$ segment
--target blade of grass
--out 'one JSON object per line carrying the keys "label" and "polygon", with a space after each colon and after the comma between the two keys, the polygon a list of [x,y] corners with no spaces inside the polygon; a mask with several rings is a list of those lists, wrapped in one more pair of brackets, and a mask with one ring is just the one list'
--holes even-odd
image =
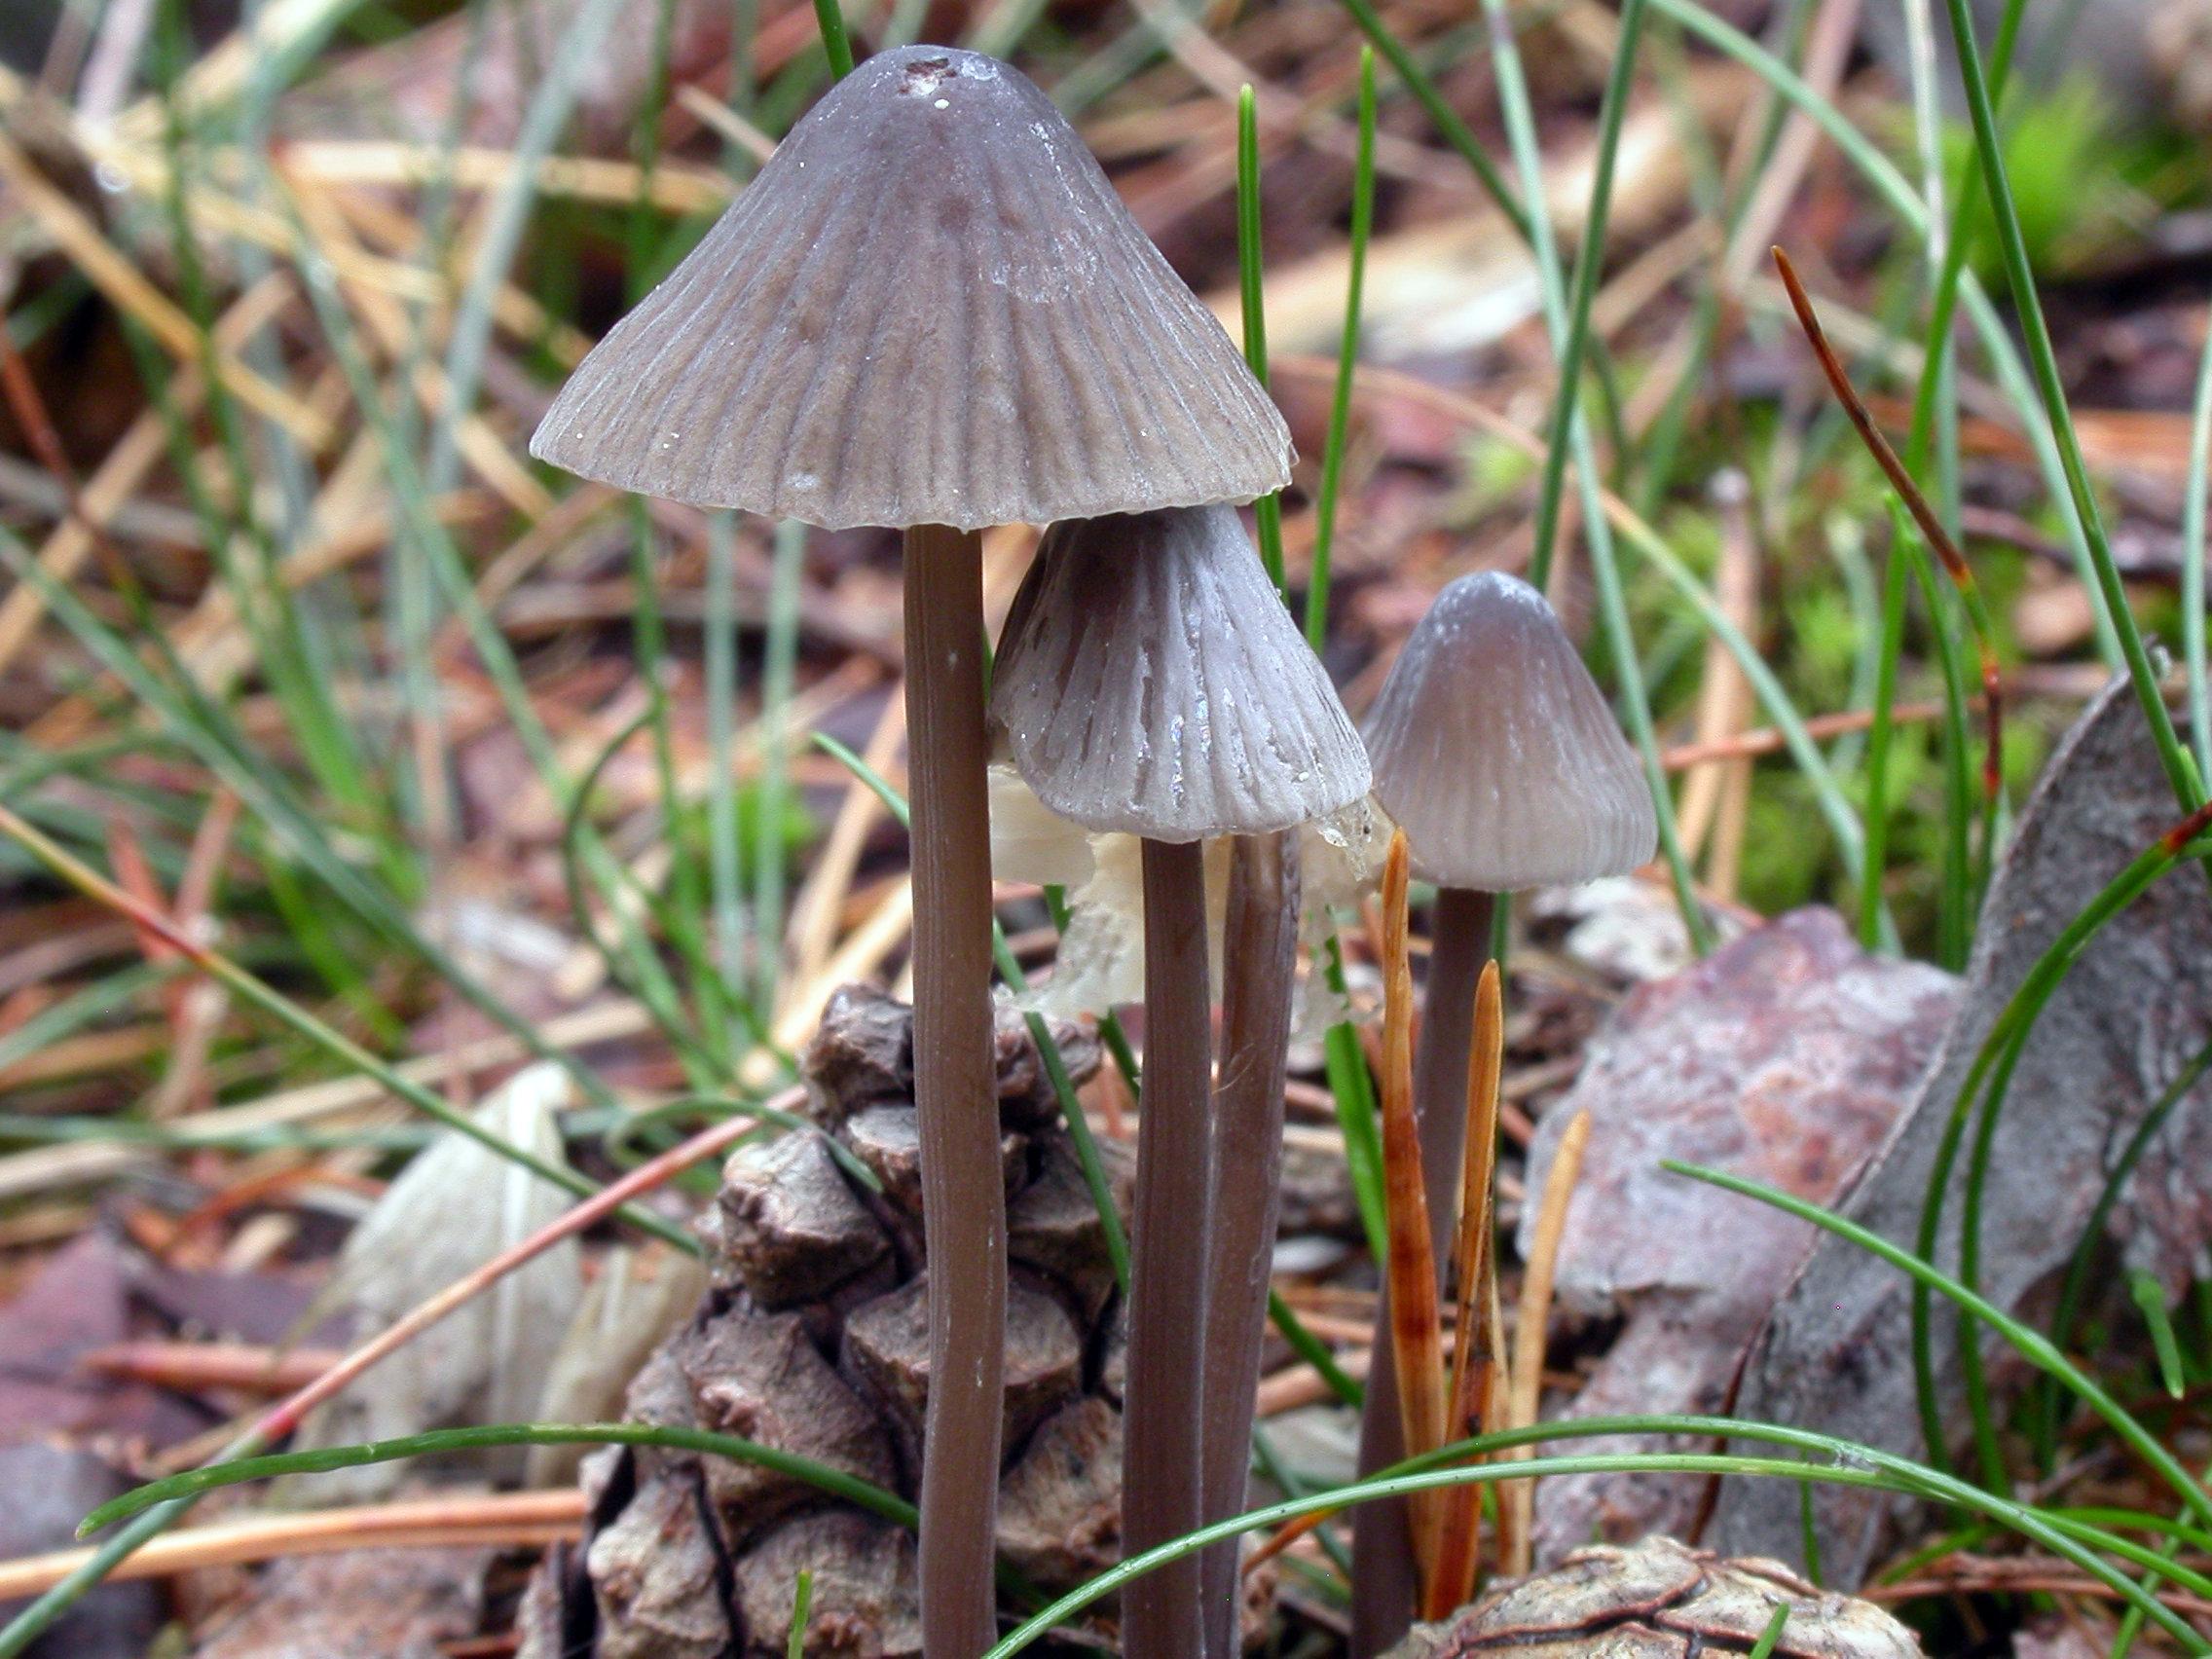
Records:
{"label": "blade of grass", "polygon": [[[2212,821],[2212,805],[2206,805],[2169,830],[2116,876],[2052,941],[2011,996],[1980,1047],[1953,1103],[1933,1164],[1915,1243],[1921,1261],[1933,1265],[1951,1175],[1970,1116],[1987,1082],[1963,1200],[1960,1277],[1972,1288],[1978,1271],[1980,1202],[1995,1127],[2014,1063],[2048,998],[2103,926],[2184,857]],[[1916,1282],[1913,1298],[1913,1357],[1920,1413],[1932,1461],[1940,1466],[1945,1457],[1934,1362],[1929,1286]],[[1972,1320],[1962,1320],[1959,1360],[1985,1474],[2001,1488],[2004,1475]]]}
{"label": "blade of grass", "polygon": [[2204,800],[2204,787],[2180,746],[2111,549],[2071,416],[2048,329],[2035,285],[1968,0],[1946,0],[1984,185],[2035,383],[2043,397],[2076,512],[2087,537],[2098,584],[2147,721],[2179,805],[2187,813]]}
{"label": "blade of grass", "polygon": [[[2136,1126],[2120,1156],[2113,1162],[2069,1264],[2051,1322],[2051,1343],[2063,1352],[2072,1346],[2078,1317],[2109,1218],[2136,1165],[2163,1128],[2169,1118],[2212,1064],[2212,1042],[2208,1042],[2186,1063]],[[2055,1466],[2058,1400],[2055,1389],[2046,1385],[2037,1419],[2038,1459],[2046,1473]]]}
{"label": "blade of grass", "polygon": [[515,261],[536,194],[539,163],[550,153],[622,7],[624,0],[583,0],[572,16],[556,53],[535,85],[510,151],[508,174],[491,201],[468,278],[456,305],[444,363],[444,405],[432,431],[422,472],[433,496],[451,489],[460,464],[458,438],[461,419],[473,410],[489,348],[496,299]]}
{"label": "blade of grass", "polygon": [[1565,341],[1556,347],[1558,389],[1546,439],[1546,457],[1538,490],[1529,581],[1540,591],[1546,591],[1565,489],[1565,469],[1579,403],[1582,371],[1591,337],[1591,307],[1604,268],[1608,222],[1622,125],[1633,89],[1638,49],[1645,11],[1644,0],[1623,0],[1619,13],[1611,63],[1603,99],[1590,200],[1578,246],[1567,302]]}
{"label": "blade of grass", "polygon": [[313,813],[295,802],[266,757],[255,755],[222,713],[189,691],[174,691],[142,663],[127,644],[4,530],[0,528],[0,562],[40,594],[45,606],[116,679],[261,820],[285,854],[298,858],[330,891],[378,931],[415,956],[538,1056],[560,1062],[597,1103],[611,1102],[606,1084],[574,1058],[546,1045],[535,1025],[520,1018],[444,950],[415,928],[403,907],[336,851]]}
{"label": "blade of grass", "polygon": [[600,1423],[519,1423],[452,1428],[371,1443],[246,1457],[168,1477],[137,1488],[91,1512],[77,1530],[80,1537],[155,1506],[193,1498],[224,1487],[288,1475],[323,1473],[411,1457],[498,1447],[546,1445],[627,1445],[706,1454],[758,1466],[799,1481],[910,1530],[919,1520],[913,1507],[894,1493],[838,1468],[741,1437],[672,1425],[604,1422]]}
{"label": "blade of grass", "polygon": [[1309,645],[1318,655],[1326,645],[1332,557],[1348,431],[1348,422],[1361,327],[1365,266],[1374,216],[1377,100],[1373,45],[1362,44],[1357,126],[1358,145],[1353,175],[1346,313],[1315,509],[1314,540],[1306,599],[1305,629]]}
{"label": "blade of grass", "polygon": [[786,1659],[804,1659],[807,1630],[810,1615],[813,1580],[812,1569],[801,1567],[796,1580],[787,1644]]}
{"label": "blade of grass", "polygon": [[2212,473],[2212,329],[2208,329],[2199,366],[2193,410],[2182,533],[2182,626],[2191,733],[2200,778],[2212,779],[2212,683],[2208,683],[2205,612],[2207,601],[2206,561],[2211,557],[2206,535],[2208,473]]}
{"label": "blade of grass", "polygon": [[2131,1269],[2127,1275],[2129,1295],[2143,1316],[2152,1335],[2161,1381],[2169,1397],[2178,1400],[2185,1397],[2187,1389],[2179,1348],[2164,1302],[2163,1289],[2156,1275],[2143,1269]]}
{"label": "blade of grass", "polygon": [[[1983,598],[1965,556],[1856,392],[1843,364],[1826,340],[1811,301],[1786,253],[1777,246],[1772,255],[1794,312],[1838,402],[1929,545],[1938,556],[1968,613],[1976,640],[1984,702],[1985,739],[1981,786],[1984,808],[1983,860],[1990,860],[2002,792],[2003,682],[1995,645],[1995,630]],[[1964,701],[1956,684],[1947,684],[1949,709],[1958,714]],[[1951,967],[1964,966],[1964,939]]]}
{"label": "blade of grass", "polygon": [[[143,905],[40,832],[12,810],[0,806],[0,831],[18,842],[69,886],[129,918],[141,930],[164,939],[196,967],[348,1066],[375,1078],[382,1087],[437,1121],[545,1180],[586,1198],[600,1192],[598,1186],[571,1168],[549,1162],[495,1134],[431,1091],[415,1083],[253,976],[208,948],[163,914]],[[626,1209],[623,1219],[691,1254],[701,1247],[683,1229],[646,1211]]]}
{"label": "blade of grass", "polygon": [[[1433,81],[1380,17],[1370,0],[1342,0],[1346,10],[1372,46],[1388,59],[1403,85],[1421,105],[1445,142],[1465,161],[1495,204],[1524,241],[1533,241],[1535,218],[1514,194],[1505,177]],[[1541,204],[1540,191],[1532,199]]]}
{"label": "blade of grass", "polygon": [[[1255,92],[1247,84],[1240,91],[1237,106],[1236,194],[1238,268],[1244,354],[1248,365],[1264,388],[1269,385],[1269,358],[1265,322],[1259,155]],[[1255,500],[1253,506],[1261,560],[1279,595],[1285,587],[1279,495],[1272,493]]]}
{"label": "blade of grass", "polygon": [[[215,1466],[250,1457],[294,1431],[309,1410],[334,1395],[371,1366],[547,1248],[628,1206],[626,1200],[650,1191],[727,1142],[739,1124],[719,1124],[624,1176],[437,1293],[254,1422],[216,1456]],[[0,1659],[14,1659],[119,1563],[187,1511],[195,1499],[189,1494],[157,1500],[94,1552],[91,1559],[0,1629]]]}
{"label": "blade of grass", "polygon": [[814,0],[814,7],[823,47],[828,60],[832,81],[841,80],[852,72],[855,61],[840,0]]}
{"label": "blade of grass", "polygon": [[[986,1654],[984,1659],[1009,1659],[1075,1614],[1146,1571],[1226,1537],[1296,1518],[1304,1513],[1466,1483],[1485,1484],[1524,1472],[1547,1476],[1624,1471],[1708,1473],[1818,1482],[1926,1496],[1936,1491],[1952,1495],[1942,1478],[1861,1447],[1728,1419],[1592,1419],[1542,1425],[1530,1438],[1571,1438],[1594,1433],[1649,1432],[1717,1432],[1792,1444],[1811,1444],[1827,1455],[1876,1463],[1876,1468],[1809,1465],[1799,1460],[1709,1454],[1628,1454],[1540,1458],[1525,1464],[1457,1467],[1384,1477],[1279,1502],[1203,1529],[1129,1560],[1067,1594],[1024,1622]],[[2193,1654],[2212,1649],[2180,1616],[2141,1593],[2137,1585],[2034,1511],[1958,1484],[1957,1499],[2004,1519],[2005,1523],[2092,1573],[2169,1631]],[[1467,1456],[1524,1442],[1502,1435],[1488,1435],[1444,1449],[1440,1456]]]}
{"label": "blade of grass", "polygon": [[1271,1289],[1269,1297],[1269,1317],[1296,1354],[1318,1373],[1341,1403],[1356,1408],[1364,1406],[1365,1388],[1346,1374],[1327,1346],[1311,1333],[1278,1293]]}
{"label": "blade of grass", "polygon": [[[1602,495],[1602,483],[1588,425],[1565,391],[1569,408],[1568,432],[1592,572],[1598,590],[1604,633],[1633,738],[1642,757],[1657,818],[1659,845],[1675,887],[1677,904],[1694,950],[1702,957],[1714,943],[1676,830],[1673,797],[1660,757],[1647,694]],[[1543,172],[1534,121],[1509,11],[1504,0],[1484,0],[1493,58],[1511,149],[1529,201],[1541,204]],[[1540,209],[1528,221],[1546,324],[1556,357],[1564,355],[1569,328],[1560,264],[1549,219]]]}
{"label": "blade of grass", "polygon": [[2113,1396],[2035,1331],[1919,1257],[1861,1226],[1806,1200],[1732,1173],[1671,1160],[1661,1160],[1661,1167],[1695,1180],[1703,1181],[1800,1217],[1873,1254],[1910,1275],[1916,1284],[1950,1300],[1965,1312],[1996,1329],[2024,1359],[2055,1378],[2080,1396],[2136,1456],[2143,1459],[2201,1521],[2212,1522],[2212,1496],[2189,1474],[2172,1453]]}

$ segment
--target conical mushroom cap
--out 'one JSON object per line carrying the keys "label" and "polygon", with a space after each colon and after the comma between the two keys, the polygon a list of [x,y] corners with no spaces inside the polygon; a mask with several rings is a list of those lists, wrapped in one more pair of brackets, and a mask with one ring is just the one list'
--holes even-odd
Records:
{"label": "conical mushroom cap", "polygon": [[1004,726],[1016,767],[1048,808],[1094,831],[1124,830],[1166,842],[1286,829],[1356,801],[1369,788],[1368,758],[1324,671],[1291,621],[1230,507],[1220,505],[1060,523],[1049,532],[1013,608],[994,674],[992,719]]}
{"label": "conical mushroom cap", "polygon": [[1493,892],[1582,882],[1633,869],[1653,857],[1657,824],[1643,772],[1593,679],[1544,598],[1526,582],[1500,572],[1482,572],[1457,579],[1445,588],[1409,638],[1369,717],[1365,732],[1378,797],[1406,832],[1419,873],[1445,886]]}
{"label": "conical mushroom cap", "polygon": [[1138,227],[1075,131],[1029,80],[989,56],[939,47],[911,47],[870,56],[813,108],[696,249],[583,360],[538,427],[532,454],[571,471],[641,493],[830,526],[940,524],[966,529],[1251,498],[1286,484],[1292,451],[1286,424],[1224,333]]}

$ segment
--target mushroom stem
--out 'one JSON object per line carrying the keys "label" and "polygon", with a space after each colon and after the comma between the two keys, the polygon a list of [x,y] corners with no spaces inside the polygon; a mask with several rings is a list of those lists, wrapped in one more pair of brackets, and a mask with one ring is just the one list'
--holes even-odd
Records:
{"label": "mushroom stem", "polygon": [[984,708],[980,535],[939,526],[915,526],[904,532],[904,638],[910,727],[911,862],[914,892],[914,1070],[929,1279],[930,1359],[918,1564],[924,1643],[933,1659],[974,1659],[996,1641],[994,1567],[997,1475],[1000,1466],[1006,1294],[1005,1209],[992,1042],[990,888]]}
{"label": "mushroom stem", "polygon": [[[1235,838],[1231,858],[1224,944],[1223,1054],[1214,1098],[1202,1420],[1203,1520],[1210,1524],[1243,1509],[1250,1463],[1250,1444],[1279,1198],[1285,1080],[1301,878],[1295,830]],[[1200,1561],[1206,1659],[1235,1659],[1238,1654],[1241,1589],[1238,1541],[1226,1540],[1209,1548]]]}
{"label": "mushroom stem", "polygon": [[[1447,887],[1438,890],[1414,1085],[1430,1224],[1440,1274],[1448,1261],[1464,1148],[1465,1094],[1473,1027],[1475,994],[1489,951],[1494,898],[1490,893]],[[1419,1584],[1407,1506],[1400,1498],[1366,1503],[1354,1511],[1351,1659],[1372,1659],[1403,1637],[1415,1614]],[[1363,1477],[1398,1462],[1405,1455],[1397,1399],[1395,1361],[1386,1309],[1379,1309],[1363,1415],[1358,1468]]]}
{"label": "mushroom stem", "polygon": [[[1203,853],[1198,841],[1170,843],[1148,839],[1142,842],[1145,932],[1145,1012],[1144,1090],[1139,1131],[1124,1424],[1124,1550],[1134,1555],[1194,1530],[1200,1520],[1200,1378],[1204,1336],[1211,1068],[1211,1042]],[[1124,1651],[1128,1659],[1189,1659],[1202,1651],[1199,1561],[1186,1557],[1130,1583],[1124,1591]]]}

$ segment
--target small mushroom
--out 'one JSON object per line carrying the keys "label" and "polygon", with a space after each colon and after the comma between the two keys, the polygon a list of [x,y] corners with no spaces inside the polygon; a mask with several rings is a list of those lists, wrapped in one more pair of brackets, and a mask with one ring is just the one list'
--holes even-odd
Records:
{"label": "small mushroom", "polygon": [[[1370,781],[1366,757],[1323,670],[1296,630],[1232,510],[1219,506],[1061,523],[1049,534],[1014,606],[996,673],[992,710],[1018,771],[1049,808],[1093,831],[1127,831],[1142,836],[1146,1045],[1131,1278],[1124,1541],[1134,1554],[1200,1524],[1208,1341],[1215,1334],[1207,1288],[1218,1260],[1250,1254],[1244,1239],[1216,1259],[1208,1228],[1225,1161],[1215,1161],[1203,839],[1273,836],[1361,798]],[[1180,1659],[1204,1651],[1198,1562],[1186,1560],[1132,1583],[1124,1598],[1124,1648],[1137,1659]],[[1280,852],[1270,865],[1282,934],[1252,928],[1259,955],[1279,958],[1297,904],[1282,916]],[[1223,1298],[1224,1319],[1248,1323],[1245,1294]],[[1277,986],[1287,1022],[1288,976]]]}
{"label": "small mushroom", "polygon": [[[1378,798],[1408,835],[1414,868],[1439,887],[1414,1086],[1437,1261],[1444,1264],[1463,1153],[1464,1106],[1475,989],[1488,955],[1495,895],[1539,885],[1578,883],[1629,871],[1653,857],[1657,824],[1645,775],[1586,667],[1542,594],[1513,575],[1485,571],[1447,585],[1409,637],[1368,718],[1365,733]],[[1398,1640],[1412,1615],[1413,1570],[1402,1504],[1364,1505],[1355,1518],[1355,1652],[1373,1653]],[[1402,1456],[1386,1323],[1379,1319],[1361,1447],[1362,1473],[1386,1466]]]}
{"label": "small mushroom", "polygon": [[911,47],[870,57],[817,103],[697,248],[587,356],[553,404],[531,446],[538,458],[629,490],[841,528],[870,524],[903,529],[914,884],[915,1075],[937,1350],[946,1383],[933,1392],[919,1560],[924,1624],[932,1659],[966,1659],[994,1642],[991,1483],[973,1471],[997,1467],[1006,1237],[991,1098],[990,910],[983,706],[980,527],[1252,498],[1288,481],[1288,429],[1222,330],[1144,236],[1072,128],[1032,83],[997,59],[941,47]]}

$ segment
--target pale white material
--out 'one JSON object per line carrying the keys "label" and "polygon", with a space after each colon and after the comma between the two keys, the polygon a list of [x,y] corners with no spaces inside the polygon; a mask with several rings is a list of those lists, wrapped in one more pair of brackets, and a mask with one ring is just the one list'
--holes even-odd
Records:
{"label": "pale white material", "polygon": [[[1124,832],[1087,836],[1093,873],[1081,887],[1069,887],[1069,927],[1058,943],[1053,968],[1038,980],[1022,1006],[1059,1016],[1101,1015],[1115,1007],[1142,1002],[1144,931],[1140,838]],[[1346,1002],[1330,988],[1314,955],[1326,941],[1342,913],[1355,908],[1376,888],[1392,825],[1369,796],[1300,828],[1302,917],[1299,940],[1309,958],[1293,1010],[1293,1041],[1310,1040],[1351,1014]],[[1209,965],[1219,995],[1231,838],[1209,839],[1204,849],[1208,901]]]}
{"label": "pale white material", "polygon": [[1367,756],[1322,667],[1289,618],[1231,507],[1212,506],[1067,522],[1051,529],[1012,608],[994,676],[992,711],[1023,778],[1051,810],[1095,831],[1124,831],[1170,843],[1288,829],[1359,800],[1370,784]]}
{"label": "pale white material", "polygon": [[992,874],[996,880],[1078,889],[1090,880],[1095,868],[1088,831],[1049,810],[1010,763],[1000,762],[989,767],[988,780]]}
{"label": "pale white material", "polygon": [[1409,638],[1367,720],[1366,735],[1378,797],[1407,833],[1416,872],[1442,885],[1493,893],[1578,882],[1627,872],[1652,859],[1657,824],[1643,770],[1575,648],[1543,597],[1519,578],[1489,571],[1448,584]]}
{"label": "pale white material", "polygon": [[[308,1418],[298,1438],[302,1450],[399,1437],[444,1426],[527,1420],[539,1404],[554,1359],[582,1295],[579,1248],[571,1237],[552,1246],[383,1361]],[[575,1201],[571,1195],[464,1135],[446,1130],[401,1171],[347,1241],[320,1305],[351,1308],[355,1343],[373,1337],[433,1294],[550,1223]],[[571,1104],[572,1082],[563,1067],[545,1060],[517,1072],[471,1114],[486,1130],[551,1162],[566,1162],[556,1113]],[[408,1467],[401,1461],[309,1477],[313,1501],[368,1500],[395,1489]],[[519,1475],[523,1452],[515,1448],[493,1457],[505,1472]]]}

